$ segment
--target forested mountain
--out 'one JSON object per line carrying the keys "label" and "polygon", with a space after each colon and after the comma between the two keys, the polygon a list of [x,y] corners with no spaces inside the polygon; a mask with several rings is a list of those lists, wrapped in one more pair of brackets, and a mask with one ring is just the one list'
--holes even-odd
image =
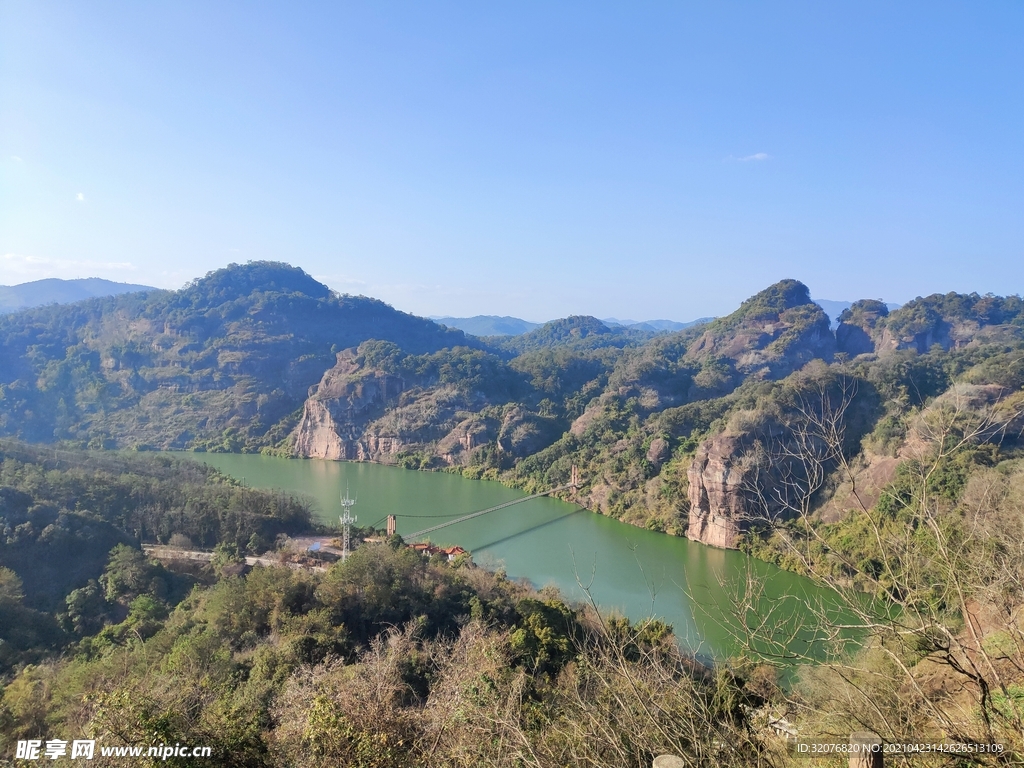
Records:
{"label": "forested mountain", "polygon": [[[493,336],[514,336],[530,332],[544,324],[530,322],[516,317],[481,315],[467,318],[449,317],[430,317],[435,321],[446,326],[460,329],[467,333],[482,337]],[[695,321],[679,322],[664,319],[647,321],[620,320],[613,318],[608,318],[601,321],[610,327],[624,327],[647,332],[675,331],[706,322],[714,318],[701,318]]]}
{"label": "forested mountain", "polygon": [[339,350],[372,338],[401,342],[408,351],[422,353],[459,345],[476,345],[460,331],[447,330],[427,320],[396,311],[382,302],[363,297],[339,296],[298,269],[279,264],[253,263],[216,271],[178,291],[131,294],[34,309],[0,318],[0,433],[37,441],[58,439],[99,446],[253,449],[280,441],[294,425],[294,415]]}
{"label": "forested mountain", "polygon": [[713,317],[704,317],[691,321],[681,322],[664,319],[659,319],[644,321],[636,321],[628,319],[606,318],[602,321],[611,326],[620,326],[645,331],[678,331],[696,325],[708,322],[714,319]]}
{"label": "forested mountain", "polygon": [[532,330],[541,325],[515,317],[503,316],[479,315],[465,318],[451,317],[431,317],[435,321],[448,327],[455,328],[476,336],[493,336],[518,335]]}

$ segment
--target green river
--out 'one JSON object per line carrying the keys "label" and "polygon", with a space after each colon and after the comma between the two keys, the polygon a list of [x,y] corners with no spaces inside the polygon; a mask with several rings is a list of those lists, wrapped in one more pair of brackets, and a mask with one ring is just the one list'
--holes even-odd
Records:
{"label": "green river", "polygon": [[[812,614],[808,607],[827,597],[807,580],[736,552],[716,549],[682,539],[630,526],[561,501],[545,497],[534,499],[438,530],[428,537],[435,545],[457,544],[471,551],[476,563],[490,569],[504,568],[511,578],[525,578],[538,588],[553,584],[572,600],[586,600],[583,584],[602,611],[622,613],[635,621],[653,616],[671,623],[680,642],[700,657],[716,659],[742,652],[743,627],[765,619],[776,626],[776,638],[794,650],[816,650]],[[407,535],[456,517],[522,497],[526,494],[494,482],[470,480],[451,474],[408,470],[373,464],[277,458],[253,455],[195,453],[189,455],[253,486],[312,496],[320,519],[337,524],[340,496],[348,488],[357,502],[353,511],[360,524],[383,528],[385,515],[396,514],[399,534]],[[738,615],[735,598],[746,590],[758,595],[757,610]]]}

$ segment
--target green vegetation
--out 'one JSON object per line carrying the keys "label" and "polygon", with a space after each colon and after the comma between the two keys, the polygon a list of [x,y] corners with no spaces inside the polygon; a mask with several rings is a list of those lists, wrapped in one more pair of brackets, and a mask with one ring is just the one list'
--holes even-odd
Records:
{"label": "green vegetation", "polygon": [[141,543],[166,543],[171,540],[199,548],[226,545],[237,551],[256,553],[271,548],[276,537],[312,529],[309,506],[289,497],[243,488],[203,466],[166,457],[126,456],[47,450],[3,440],[0,444],[0,609],[8,620],[0,622],[0,672],[64,646],[87,629],[94,630],[123,611],[143,611],[145,604],[132,602],[146,594],[168,606],[181,599],[195,580],[148,567],[138,548]]}

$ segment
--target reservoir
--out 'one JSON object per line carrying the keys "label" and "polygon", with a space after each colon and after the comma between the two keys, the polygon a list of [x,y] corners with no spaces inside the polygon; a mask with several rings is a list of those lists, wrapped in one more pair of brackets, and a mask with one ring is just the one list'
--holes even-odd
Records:
{"label": "reservoir", "polygon": [[[536,498],[430,533],[429,540],[436,545],[459,545],[472,552],[475,563],[489,569],[504,569],[510,578],[529,580],[537,589],[552,584],[571,600],[588,601],[587,591],[603,612],[616,612],[636,621],[652,617],[671,623],[681,644],[702,658],[723,658],[744,653],[744,626],[767,620],[781,642],[791,649],[820,655],[812,606],[828,602],[828,596],[808,580],[737,552],[715,549],[680,538],[633,527],[553,498]],[[358,501],[353,510],[360,526],[384,527],[386,515],[396,514],[399,534],[408,535],[443,522],[527,495],[492,481],[469,480],[454,474],[410,470],[373,464],[279,458],[254,455],[197,453],[188,455],[252,486],[311,496],[318,518],[337,525],[340,511],[339,498],[347,490]],[[753,609],[737,610],[738,595],[754,595]]]}

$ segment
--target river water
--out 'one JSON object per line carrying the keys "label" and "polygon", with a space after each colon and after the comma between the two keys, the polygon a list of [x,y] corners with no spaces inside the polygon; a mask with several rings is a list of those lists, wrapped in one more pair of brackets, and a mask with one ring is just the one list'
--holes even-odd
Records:
{"label": "river water", "polygon": [[[476,564],[492,569],[503,568],[510,577],[528,579],[536,588],[553,585],[572,600],[587,600],[587,592],[603,611],[623,614],[634,621],[654,616],[671,623],[681,644],[703,658],[722,658],[744,652],[744,627],[766,620],[776,627],[776,636],[793,650],[814,650],[817,621],[810,607],[828,599],[807,580],[736,552],[716,549],[678,538],[630,526],[552,498],[537,498],[441,529],[428,536],[437,545],[457,544],[471,551]],[[396,513],[399,534],[407,535],[450,519],[525,496],[523,492],[489,481],[469,480],[454,474],[407,470],[375,464],[277,458],[257,455],[191,453],[191,457],[255,487],[305,494],[313,498],[320,519],[336,524],[340,513],[339,497],[347,490],[357,501],[353,511],[361,525],[383,528],[385,516]],[[741,594],[757,594],[756,609],[740,614],[735,607]]]}

